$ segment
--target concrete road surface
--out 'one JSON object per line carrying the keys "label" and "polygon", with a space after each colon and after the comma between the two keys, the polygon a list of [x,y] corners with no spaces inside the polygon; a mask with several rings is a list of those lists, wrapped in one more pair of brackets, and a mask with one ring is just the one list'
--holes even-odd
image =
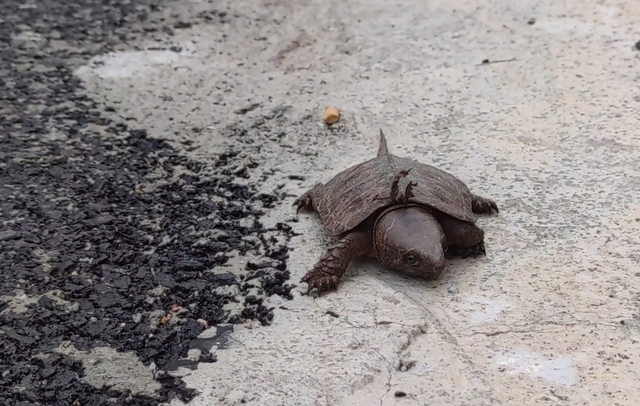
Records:
{"label": "concrete road surface", "polygon": [[[184,0],[163,6],[162,18],[184,21],[169,35],[161,31],[139,36],[110,53],[97,54],[74,69],[91,98],[117,107],[119,117],[129,117],[152,136],[167,138],[192,159],[207,165],[229,146],[240,149],[244,160],[261,163],[246,181],[267,193],[280,193],[283,198],[260,219],[268,228],[282,222],[294,227],[286,263],[294,296],[264,295],[265,308],[274,308],[271,326],[244,318],[204,329],[201,336],[218,361],[172,371],[198,393],[190,406],[272,405],[301,406],[432,405],[640,405],[639,347],[640,241],[640,56],[639,3],[629,0],[544,0],[380,1]],[[487,257],[452,261],[438,282],[412,279],[368,260],[354,261],[337,290],[316,298],[300,295],[307,287],[298,281],[332,242],[315,214],[294,215],[293,199],[341,170],[376,155],[379,128],[385,131],[391,152],[440,167],[463,179],[475,193],[496,199],[501,214],[478,219],[486,237]],[[321,113],[330,104],[342,110],[341,121],[327,129]],[[224,271],[241,276],[251,258],[234,255]],[[238,307],[230,301],[224,308],[232,312]],[[231,286],[230,293],[242,297],[239,288]],[[181,399],[171,398],[171,406],[182,405]],[[158,42],[175,48],[157,48]]]}

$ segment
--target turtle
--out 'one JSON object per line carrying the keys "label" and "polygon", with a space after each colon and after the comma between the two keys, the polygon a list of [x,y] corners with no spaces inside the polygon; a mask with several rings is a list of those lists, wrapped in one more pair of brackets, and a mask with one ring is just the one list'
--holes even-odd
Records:
{"label": "turtle", "polygon": [[[307,295],[314,289],[320,294],[337,288],[352,259],[358,257],[370,257],[398,271],[430,280],[438,279],[445,268],[445,258],[456,256],[463,258],[486,255],[483,229],[477,226],[475,214],[499,214],[499,208],[494,200],[472,193],[465,183],[453,175],[433,166],[389,153],[384,132],[380,128],[379,145],[376,157],[347,168],[325,183],[319,182],[293,202],[297,214],[302,210],[309,212],[315,211],[330,234],[339,238],[300,280],[308,285]],[[399,184],[404,177],[408,179],[403,190]]]}

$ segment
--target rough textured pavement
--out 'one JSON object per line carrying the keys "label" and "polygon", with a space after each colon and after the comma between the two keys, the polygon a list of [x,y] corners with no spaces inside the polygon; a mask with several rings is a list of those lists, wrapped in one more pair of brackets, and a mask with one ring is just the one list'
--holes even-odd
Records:
{"label": "rough textured pavement", "polygon": [[[0,399],[5,405],[54,404],[211,405],[640,405],[637,350],[640,344],[638,243],[640,226],[637,114],[640,105],[637,15],[640,8],[634,1],[483,1],[308,2],[260,1],[103,2],[7,1],[0,11],[0,194],[0,323]],[[437,165],[458,175],[476,192],[498,200],[500,216],[479,219],[486,233],[487,258],[452,261],[439,282],[416,281],[369,261],[356,261],[337,291],[314,300],[293,287],[331,241],[314,215],[293,216],[291,201],[316,183],[376,153],[378,128],[385,130],[392,152]],[[321,111],[329,103],[343,108],[342,122],[328,130],[321,122]]]}

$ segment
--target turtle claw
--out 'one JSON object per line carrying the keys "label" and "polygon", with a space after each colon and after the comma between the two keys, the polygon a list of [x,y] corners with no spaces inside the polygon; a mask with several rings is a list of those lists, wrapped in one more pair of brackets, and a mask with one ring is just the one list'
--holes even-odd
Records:
{"label": "turtle claw", "polygon": [[459,256],[464,259],[469,257],[473,257],[476,258],[482,255],[486,256],[486,251],[485,247],[484,242],[482,242],[474,246],[462,248],[459,251]]}
{"label": "turtle claw", "polygon": [[415,197],[414,193],[412,191],[413,187],[417,186],[417,181],[412,181],[407,184],[407,185],[405,189],[404,195],[401,200],[404,200],[404,204],[405,203],[411,198]]}
{"label": "turtle claw", "polygon": [[296,206],[296,214],[298,214],[300,210],[312,210],[313,208],[312,200],[310,194],[306,193],[305,193],[294,201],[292,205],[292,206]]}
{"label": "turtle claw", "polygon": [[297,206],[296,211],[297,215],[301,209],[308,211],[314,210],[313,200],[313,196],[317,196],[318,190],[319,192],[322,186],[322,183],[317,183],[314,187],[303,194],[299,197],[293,202],[292,206]]}
{"label": "turtle claw", "polygon": [[327,291],[336,290],[339,283],[340,279],[337,275],[320,273],[318,272],[323,272],[315,268],[306,274],[300,281],[307,284],[308,288],[305,295],[309,295],[314,289],[317,291],[318,296]]}
{"label": "turtle claw", "polygon": [[395,200],[404,204],[408,203],[409,199],[415,197],[412,188],[418,185],[416,181],[410,181],[407,185],[405,189],[404,193],[400,192],[399,185],[400,180],[408,175],[412,168],[408,169],[399,171],[393,179],[392,184],[391,197]]}
{"label": "turtle claw", "polygon": [[497,203],[490,199],[475,195],[472,195],[472,209],[474,213],[479,214],[486,214],[499,213],[499,209]]}

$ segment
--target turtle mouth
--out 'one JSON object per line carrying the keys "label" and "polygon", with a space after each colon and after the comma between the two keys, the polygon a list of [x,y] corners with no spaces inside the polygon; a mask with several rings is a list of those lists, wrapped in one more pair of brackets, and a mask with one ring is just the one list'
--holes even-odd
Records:
{"label": "turtle mouth", "polygon": [[445,269],[445,262],[441,261],[443,262],[429,263],[422,267],[413,269],[403,268],[402,271],[409,274],[428,280],[437,280],[441,276]]}
{"label": "turtle mouth", "polygon": [[445,261],[443,260],[432,265],[430,272],[425,273],[425,277],[433,280],[438,279],[443,272],[445,268]]}

